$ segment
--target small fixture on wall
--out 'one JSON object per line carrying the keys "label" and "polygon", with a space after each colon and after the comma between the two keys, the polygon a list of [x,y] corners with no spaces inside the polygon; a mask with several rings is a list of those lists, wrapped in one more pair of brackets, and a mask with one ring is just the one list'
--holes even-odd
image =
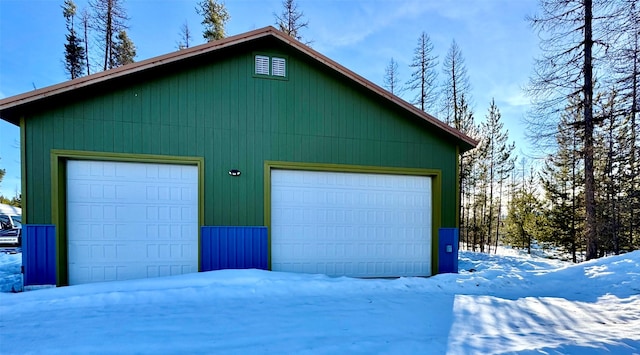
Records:
{"label": "small fixture on wall", "polygon": [[240,171],[236,169],[233,169],[229,171],[229,175],[234,176],[239,176],[241,175],[241,171]]}

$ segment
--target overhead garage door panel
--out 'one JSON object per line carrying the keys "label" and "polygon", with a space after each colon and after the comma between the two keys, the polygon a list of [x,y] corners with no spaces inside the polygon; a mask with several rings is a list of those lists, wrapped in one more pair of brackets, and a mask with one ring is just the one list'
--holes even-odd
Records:
{"label": "overhead garage door panel", "polygon": [[141,278],[181,274],[198,271],[198,215],[197,211],[198,185],[197,167],[179,165],[86,161],[69,161],[67,165],[67,223],[69,284]]}
{"label": "overhead garage door panel", "polygon": [[431,274],[431,178],[421,176],[279,170],[272,170],[271,175],[272,187],[271,194],[271,253],[273,270],[367,277],[402,276],[425,276]]}

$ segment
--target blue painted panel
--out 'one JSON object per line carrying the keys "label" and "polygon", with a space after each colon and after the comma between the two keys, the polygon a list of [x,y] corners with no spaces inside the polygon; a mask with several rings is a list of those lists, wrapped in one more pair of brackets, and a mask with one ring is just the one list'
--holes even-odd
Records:
{"label": "blue painted panel", "polygon": [[56,237],[54,225],[23,225],[22,248],[22,261],[24,276],[24,286],[41,285],[56,285]]}
{"label": "blue painted panel", "polygon": [[267,260],[268,252],[267,227],[263,227],[209,226],[203,226],[201,229],[201,271],[207,271],[225,269],[247,269],[251,268],[267,270],[268,266]]}
{"label": "blue painted panel", "polygon": [[458,244],[459,232],[457,228],[439,228],[438,259],[438,273],[458,273]]}

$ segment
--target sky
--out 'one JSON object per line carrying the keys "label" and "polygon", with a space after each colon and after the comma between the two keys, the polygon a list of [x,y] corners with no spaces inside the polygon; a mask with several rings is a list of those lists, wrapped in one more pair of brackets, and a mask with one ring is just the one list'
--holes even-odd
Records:
{"label": "sky", "polygon": [[[538,52],[538,39],[525,18],[537,11],[537,0],[297,0],[298,5],[309,25],[301,32],[305,41],[311,41],[314,49],[378,85],[383,86],[385,68],[392,57],[399,65],[399,79],[404,84],[410,77],[410,64],[421,33],[425,32],[431,37],[438,60],[439,81],[444,78],[441,64],[454,39],[464,55],[472,90],[472,106],[477,121],[484,120],[492,98],[496,103],[519,156],[532,150],[525,138],[523,120],[530,103],[522,90],[532,72],[533,59]],[[0,99],[63,82],[68,79],[63,68],[63,55],[66,30],[61,8],[63,0],[0,0]],[[195,11],[197,0],[124,0],[124,6],[130,19],[128,34],[136,46],[138,61],[175,51],[180,40],[180,28],[186,22],[193,34],[193,45],[204,43],[201,20]],[[274,13],[281,13],[281,0],[228,0],[225,5],[231,17],[226,27],[227,35],[234,35],[275,24]],[[0,194],[13,197],[20,188],[19,128],[0,120],[0,168],[6,169],[6,175],[0,187]],[[88,5],[86,0],[75,0],[79,10]],[[400,96],[409,101],[415,95],[406,93]]]}
{"label": "sky", "polygon": [[255,270],[222,270],[146,279],[86,284],[11,293],[12,289],[21,290],[20,255],[0,254],[0,353],[5,354],[199,354],[203,353],[248,354],[544,354],[588,355],[603,354],[631,355],[640,353],[640,251],[575,264],[500,248],[497,254],[460,252],[459,274],[442,274],[427,278],[365,279]]}

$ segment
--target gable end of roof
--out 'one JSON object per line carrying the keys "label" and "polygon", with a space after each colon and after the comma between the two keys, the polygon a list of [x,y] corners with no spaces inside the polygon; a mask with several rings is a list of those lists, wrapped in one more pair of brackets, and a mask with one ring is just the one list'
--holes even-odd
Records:
{"label": "gable end of roof", "polygon": [[193,47],[188,48],[160,56],[61,83],[10,97],[0,100],[0,118],[16,125],[20,124],[21,108],[26,107],[38,101],[80,89],[89,87],[115,79],[161,66],[210,53],[254,40],[270,36],[279,40],[301,53],[327,67],[395,105],[420,118],[436,128],[441,130],[459,142],[461,152],[473,149],[478,142],[434,117],[424,112],[402,99],[318,52],[271,26],[270,26]]}

